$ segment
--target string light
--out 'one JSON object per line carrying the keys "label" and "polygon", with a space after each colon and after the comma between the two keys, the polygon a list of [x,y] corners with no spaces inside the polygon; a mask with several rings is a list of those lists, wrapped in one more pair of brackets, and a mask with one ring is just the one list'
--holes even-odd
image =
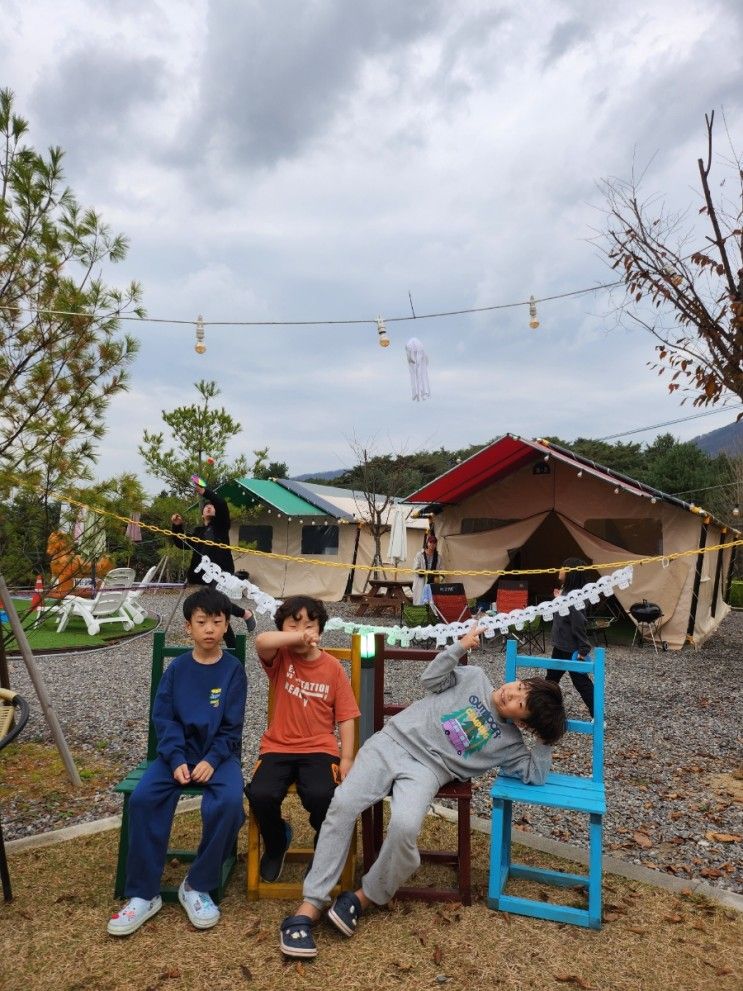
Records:
{"label": "string light", "polygon": [[735,517],[739,517],[740,515],[740,510],[739,505],[736,504],[733,509],[731,514]]}
{"label": "string light", "polygon": [[578,478],[582,478],[583,476],[583,471],[582,469],[578,471],[577,476]]}
{"label": "string light", "polygon": [[196,353],[201,355],[205,353],[207,349],[204,343],[205,332],[203,318],[201,314],[199,314],[196,321],[195,330],[196,341],[195,348]]}
{"label": "string light", "polygon": [[536,301],[534,295],[531,295],[529,301],[529,312],[530,320],[529,325],[531,329],[537,329],[540,325],[537,314],[537,310]]}
{"label": "string light", "polygon": [[376,320],[378,336],[378,342],[381,347],[386,348],[391,344],[387,334],[384,321],[380,316]]}
{"label": "string light", "polygon": [[[275,320],[236,320],[206,321],[204,326],[252,326],[256,327],[275,326],[329,326],[367,324],[378,322],[369,318],[333,319],[283,321]],[[524,305],[524,301],[505,303],[412,315],[387,317],[386,322],[403,322],[457,316],[520,307]],[[578,296],[623,286],[623,279],[609,283],[603,283],[581,289],[567,291],[540,298],[534,302],[546,302]],[[32,309],[15,305],[0,303],[0,309],[19,313],[27,311],[32,315],[63,316],[80,317],[80,312],[37,307]],[[182,325],[190,325],[194,321],[178,318],[144,317],[118,313],[115,318],[120,321]]]}

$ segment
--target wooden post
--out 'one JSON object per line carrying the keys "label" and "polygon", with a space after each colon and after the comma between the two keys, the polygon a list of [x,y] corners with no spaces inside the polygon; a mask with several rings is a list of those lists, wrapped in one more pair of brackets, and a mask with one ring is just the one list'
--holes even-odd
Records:
{"label": "wooden post", "polygon": [[40,673],[37,667],[29,644],[3,576],[0,573],[0,598],[8,615],[12,629],[50,730],[71,782],[76,786],[81,786],[82,782],[67,745],[60,725]]}
{"label": "wooden post", "polygon": [[9,690],[10,688],[9,672],[7,662],[4,640],[4,631],[0,628],[0,688]]}

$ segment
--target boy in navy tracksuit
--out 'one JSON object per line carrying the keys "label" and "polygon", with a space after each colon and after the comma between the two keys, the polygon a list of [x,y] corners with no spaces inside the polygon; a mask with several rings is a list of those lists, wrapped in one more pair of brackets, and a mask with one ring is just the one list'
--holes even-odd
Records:
{"label": "boy in navy tracksuit", "polygon": [[203,828],[197,855],[179,889],[179,899],[193,925],[202,930],[217,924],[220,913],[208,892],[217,886],[222,862],[231,849],[244,819],[240,754],[247,685],[244,668],[232,654],[222,651],[221,642],[230,617],[230,602],[224,594],[206,586],[185,598],[183,609],[186,625],[195,647],[173,660],[162,676],[151,712],[158,739],[157,756],[133,791],[129,805],[129,846],[125,891],[128,903],[109,920],[108,933],[117,936],[129,935],[163,907],[159,891],[174,812],[183,787],[195,784],[204,787],[201,809]]}

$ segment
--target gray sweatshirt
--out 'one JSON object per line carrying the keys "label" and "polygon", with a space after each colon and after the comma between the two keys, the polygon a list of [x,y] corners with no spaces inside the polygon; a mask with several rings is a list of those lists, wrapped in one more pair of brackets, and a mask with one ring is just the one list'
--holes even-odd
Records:
{"label": "gray sweatshirt", "polygon": [[430,694],[412,704],[389,720],[383,730],[417,760],[434,771],[442,785],[453,779],[468,780],[498,766],[505,774],[539,785],[545,781],[550,768],[552,748],[538,741],[531,750],[527,747],[519,730],[512,722],[499,718],[492,701],[493,686],[480,667],[457,665],[465,651],[457,642],[437,655],[424,670],[420,680]]}

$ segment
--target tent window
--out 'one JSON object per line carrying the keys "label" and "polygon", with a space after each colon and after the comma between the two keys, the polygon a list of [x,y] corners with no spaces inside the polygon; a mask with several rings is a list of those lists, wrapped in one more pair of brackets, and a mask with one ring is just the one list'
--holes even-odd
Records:
{"label": "tent window", "polygon": [[659,519],[648,518],[644,519],[629,518],[608,519],[587,519],[583,525],[587,531],[605,541],[633,553],[645,555],[663,554],[663,541],[662,524]]}
{"label": "tent window", "polygon": [[339,543],[339,527],[335,525],[319,525],[317,526],[303,526],[301,540],[301,553],[311,555],[337,555]]}
{"label": "tent window", "polygon": [[482,532],[499,528],[517,522],[513,519],[505,519],[481,517],[475,518],[463,518],[461,525],[461,534],[470,534]]}
{"label": "tent window", "polygon": [[255,544],[255,549],[268,553],[272,552],[272,545],[273,527],[269,525],[241,525],[239,528],[239,541],[241,545],[251,544]]}

